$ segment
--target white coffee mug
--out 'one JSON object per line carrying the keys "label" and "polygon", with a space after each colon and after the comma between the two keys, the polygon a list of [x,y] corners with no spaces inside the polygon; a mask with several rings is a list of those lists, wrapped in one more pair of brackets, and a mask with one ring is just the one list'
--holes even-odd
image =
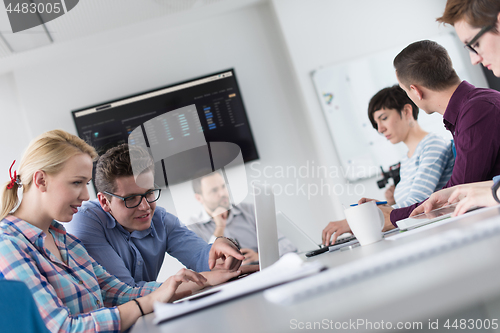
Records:
{"label": "white coffee mug", "polygon": [[365,203],[355,206],[349,208],[344,211],[346,219],[354,235],[358,240],[362,246],[371,244],[382,240],[382,231],[385,221],[383,212],[378,208],[375,201],[370,201]]}

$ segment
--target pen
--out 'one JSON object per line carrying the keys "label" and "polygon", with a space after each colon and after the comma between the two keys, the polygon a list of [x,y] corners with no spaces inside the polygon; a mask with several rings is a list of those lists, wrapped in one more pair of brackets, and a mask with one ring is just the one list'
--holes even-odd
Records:
{"label": "pen", "polygon": [[[386,201],[380,201],[376,202],[376,205],[383,205],[389,203]],[[352,204],[349,206],[354,207],[352,206],[356,206],[359,204]]]}

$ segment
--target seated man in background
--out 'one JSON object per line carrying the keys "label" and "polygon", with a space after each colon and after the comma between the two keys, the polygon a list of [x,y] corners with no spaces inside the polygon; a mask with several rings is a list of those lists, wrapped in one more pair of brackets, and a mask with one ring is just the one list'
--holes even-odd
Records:
{"label": "seated man in background", "polygon": [[[394,60],[394,66],[399,84],[415,104],[429,114],[436,112],[442,114],[445,126],[453,135],[456,151],[455,165],[450,179],[444,188],[452,187],[456,185],[489,180],[500,173],[500,138],[498,134],[500,130],[500,92],[490,89],[477,88],[465,81],[461,81],[453,68],[451,60],[446,50],[435,42],[425,40],[411,44],[399,53]],[[417,203],[407,207],[396,209],[386,206],[378,206],[384,212],[385,220],[384,230],[389,230],[397,227],[396,222],[407,217],[420,204]],[[329,223],[322,233],[322,238],[325,245],[329,243],[332,236],[334,242],[338,235],[351,231],[345,220]],[[362,198],[359,203],[365,202],[369,199]]]}
{"label": "seated man in background", "polygon": [[84,202],[68,226],[68,231],[80,239],[91,256],[110,273],[132,286],[141,286],[150,281],[155,281],[162,265],[166,251],[187,267],[203,274],[211,285],[225,282],[216,280],[217,275],[207,271],[214,268],[218,258],[226,259],[223,264],[219,263],[216,268],[222,269],[237,270],[244,258],[235,245],[227,238],[220,238],[211,246],[180,224],[178,218],[167,212],[164,208],[155,206],[160,194],[160,189],[155,188],[153,162],[148,153],[138,148],[129,147],[136,150],[133,156],[140,156],[145,170],[136,180],[133,173],[128,145],[124,144],[109,150],[99,158],[96,166],[95,179],[99,199]]}
{"label": "seated man in background", "polygon": [[[191,217],[188,227],[200,237],[209,243],[213,242],[219,237],[225,236],[235,240],[241,247],[241,251],[245,257],[243,264],[247,264],[253,262],[258,261],[258,255],[256,227],[254,206],[252,204],[242,203],[235,205],[230,204],[229,196],[223,176],[219,172],[215,172],[193,180],[192,185],[196,200],[201,203],[203,208],[199,214]],[[293,244],[279,233],[279,245],[280,255],[297,250]]]}
{"label": "seated man in background", "polygon": [[401,161],[400,173],[401,181],[396,185],[393,198],[389,195],[390,189],[385,192],[388,203],[394,208],[406,207],[410,205],[423,200],[431,195],[434,191],[439,190],[445,185],[451,176],[454,163],[454,158],[450,140],[446,140],[436,134],[427,132],[422,129],[417,121],[419,109],[400,86],[397,85],[385,88],[376,93],[370,100],[368,108],[368,116],[373,127],[393,144],[403,142],[409,150]]}

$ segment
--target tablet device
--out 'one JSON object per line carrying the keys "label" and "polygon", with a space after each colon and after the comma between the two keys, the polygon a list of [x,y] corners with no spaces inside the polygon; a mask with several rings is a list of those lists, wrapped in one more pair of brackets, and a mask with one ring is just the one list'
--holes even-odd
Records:
{"label": "tablet device", "polygon": [[451,216],[455,209],[457,204],[453,204],[451,205],[445,206],[431,211],[426,213],[419,214],[396,222],[400,230],[407,230],[412,229],[431,223],[445,219],[451,217]]}

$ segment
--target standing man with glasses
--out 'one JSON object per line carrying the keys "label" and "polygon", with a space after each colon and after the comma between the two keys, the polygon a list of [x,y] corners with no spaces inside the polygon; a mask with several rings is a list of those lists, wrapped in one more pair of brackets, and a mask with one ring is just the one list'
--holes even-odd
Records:
{"label": "standing man with glasses", "polygon": [[443,15],[436,21],[454,26],[456,33],[465,46],[469,51],[471,62],[474,65],[481,63],[483,66],[492,71],[495,76],[500,77],[500,1],[496,0],[448,0]]}
{"label": "standing man with glasses", "polygon": [[[461,41],[465,44],[465,48],[469,50],[470,60],[473,65],[481,64],[493,73],[496,77],[500,77],[500,1],[496,0],[448,0],[443,15],[436,20],[439,22],[452,25]],[[453,215],[461,215],[473,206],[492,206],[500,204],[500,174],[491,180],[483,182],[457,186],[436,192],[422,205],[413,211],[412,215],[431,210],[450,203],[458,203]]]}
{"label": "standing man with glasses", "polygon": [[[134,158],[138,156],[138,165],[143,172],[135,179],[133,174],[128,145],[124,144],[109,150],[99,158],[96,166],[95,181],[98,193],[97,200],[84,202],[66,230],[80,239],[91,256],[110,273],[132,286],[141,286],[147,282],[156,280],[164,259],[165,251],[176,258],[188,268],[202,273],[207,279],[207,285],[214,285],[225,281],[235,274],[221,274],[209,270],[237,271],[244,257],[235,244],[225,238],[219,238],[211,246],[181,224],[177,217],[167,212],[164,208],[155,206],[162,191],[154,186],[154,164],[148,153],[138,148],[134,148]],[[245,267],[245,271],[253,269]]]}

